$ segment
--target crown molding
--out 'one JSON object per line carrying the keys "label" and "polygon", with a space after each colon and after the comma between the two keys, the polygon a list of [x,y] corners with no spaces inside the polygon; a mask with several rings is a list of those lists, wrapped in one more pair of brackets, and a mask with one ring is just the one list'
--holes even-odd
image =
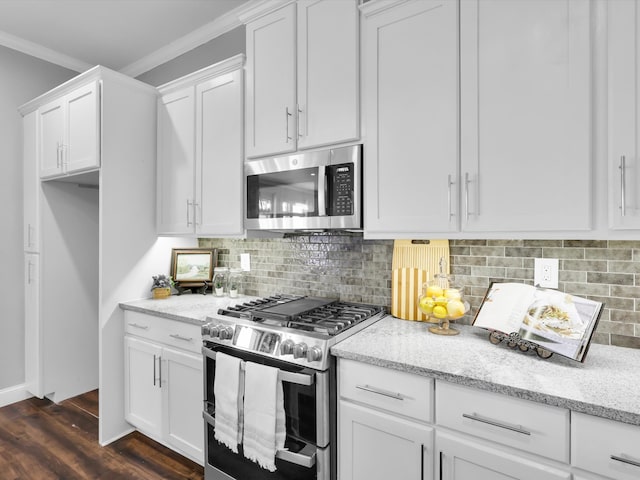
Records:
{"label": "crown molding", "polygon": [[0,45],[40,59],[78,72],[83,72],[95,66],[83,61],[63,54],[41,45],[21,38],[2,31],[0,31]]}
{"label": "crown molding", "polygon": [[241,7],[237,7],[222,16],[167,45],[136,61],[119,70],[120,72],[134,78],[148,71],[198,47],[219,36],[237,27],[243,25],[238,16]]}

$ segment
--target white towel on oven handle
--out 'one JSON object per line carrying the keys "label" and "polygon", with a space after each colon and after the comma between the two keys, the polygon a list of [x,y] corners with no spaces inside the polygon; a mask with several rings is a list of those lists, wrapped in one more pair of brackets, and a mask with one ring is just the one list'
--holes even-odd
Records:
{"label": "white towel on oven handle", "polygon": [[238,445],[241,441],[242,429],[242,402],[244,386],[242,367],[242,361],[238,358],[217,351],[216,359],[214,391],[215,401],[215,412],[214,435],[215,439],[227,446],[233,453],[238,453]]}
{"label": "white towel on oven handle", "polygon": [[257,463],[263,468],[272,472],[276,470],[275,457],[277,451],[283,449],[286,436],[286,425],[284,407],[284,399],[282,383],[278,378],[278,369],[276,368],[251,362],[245,362],[244,422],[243,448],[245,457]]}

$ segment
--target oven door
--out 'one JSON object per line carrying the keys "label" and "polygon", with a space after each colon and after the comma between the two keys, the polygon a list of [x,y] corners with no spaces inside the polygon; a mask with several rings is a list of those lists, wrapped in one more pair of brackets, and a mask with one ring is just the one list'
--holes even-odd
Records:
{"label": "oven door", "polygon": [[[203,349],[205,371],[204,376],[205,401],[203,414],[205,422],[205,480],[228,480],[261,479],[286,480],[326,480],[330,479],[330,428],[327,372],[320,372],[209,342]],[[237,455],[214,438],[215,410],[214,384],[215,380],[215,356],[218,351],[252,362],[264,364],[278,368],[283,387],[286,422],[286,434],[285,449],[276,453],[276,472],[270,472],[244,457],[241,444]]]}

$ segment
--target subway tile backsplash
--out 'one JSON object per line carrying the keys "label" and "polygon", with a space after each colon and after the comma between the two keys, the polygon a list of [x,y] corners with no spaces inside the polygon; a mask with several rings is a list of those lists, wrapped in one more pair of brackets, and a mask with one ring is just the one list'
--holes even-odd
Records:
{"label": "subway tile backsplash", "polygon": [[[572,240],[451,240],[450,244],[451,258],[451,270],[464,287],[473,310],[461,321],[470,323],[491,281],[510,281],[533,284],[534,258],[559,258],[559,290],[605,302],[605,307],[593,342],[636,348],[640,348],[640,241]],[[284,238],[268,239],[199,239],[200,246],[219,248],[219,264],[231,267],[240,267],[240,253],[249,253],[251,257],[251,271],[245,273],[244,293],[260,296],[281,292],[294,294],[339,297],[343,300],[391,306],[391,271],[393,247],[393,240],[365,240],[360,233],[321,233],[315,234],[287,234]]]}

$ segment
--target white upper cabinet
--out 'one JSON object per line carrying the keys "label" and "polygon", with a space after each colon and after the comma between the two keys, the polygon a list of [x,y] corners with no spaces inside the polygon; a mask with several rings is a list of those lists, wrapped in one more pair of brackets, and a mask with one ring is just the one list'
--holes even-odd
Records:
{"label": "white upper cabinet", "polygon": [[95,169],[100,166],[100,84],[97,79],[38,108],[39,123],[38,127],[39,143],[40,177],[43,179],[54,178]]}
{"label": "white upper cabinet", "polygon": [[244,234],[243,219],[243,142],[243,56],[239,55],[158,88],[162,94],[158,106],[158,200],[157,204],[158,232],[162,234],[178,235],[183,234],[238,236]]}
{"label": "white upper cabinet", "polygon": [[561,231],[588,232],[592,227],[591,82],[590,3],[578,0],[461,1],[410,0],[405,2],[373,2],[363,4],[363,138],[365,146],[365,232],[371,236],[403,238],[444,234],[450,238],[476,236],[478,232],[532,232]]}
{"label": "white upper cabinet", "polygon": [[190,86],[181,90],[164,95],[159,99],[158,110],[158,194],[157,198],[158,218],[158,233],[186,234],[194,231],[193,193],[194,187],[195,163],[195,98],[194,87]]}
{"label": "white upper cabinet", "polygon": [[363,26],[363,85],[364,159],[365,229],[367,233],[442,232],[456,231],[458,227],[457,202],[459,157],[458,148],[458,7],[456,2],[425,1],[407,2],[391,9],[367,11]]}
{"label": "white upper cabinet", "polygon": [[359,138],[358,101],[359,32],[357,4],[355,0],[302,0],[257,17],[252,16],[246,27],[247,43],[247,86],[246,153],[248,157],[258,157],[353,140]]}
{"label": "white upper cabinet", "polygon": [[608,3],[608,50],[609,144],[609,226],[614,229],[640,229],[640,152],[637,147],[640,136],[640,124],[637,114],[640,102],[638,91],[640,84],[640,5],[636,0],[616,0]]}
{"label": "white upper cabinet", "polygon": [[461,41],[461,154],[462,228],[466,231],[558,231],[587,230],[591,228],[592,169],[591,150],[591,94],[590,3],[582,0],[520,0],[516,2],[497,0],[461,1],[460,23]]}

